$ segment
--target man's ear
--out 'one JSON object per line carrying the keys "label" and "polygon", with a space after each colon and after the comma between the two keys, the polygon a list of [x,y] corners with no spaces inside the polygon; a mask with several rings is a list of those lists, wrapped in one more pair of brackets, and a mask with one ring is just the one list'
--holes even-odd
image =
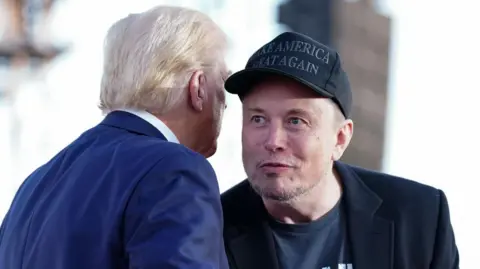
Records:
{"label": "man's ear", "polygon": [[189,97],[190,103],[193,109],[199,112],[202,111],[207,98],[206,83],[205,73],[201,70],[196,70],[192,75],[189,81],[188,86]]}
{"label": "man's ear", "polygon": [[340,159],[347,148],[352,138],[353,134],[353,123],[351,119],[347,119],[342,123],[340,127],[337,131],[336,138],[336,143],[332,158],[335,162],[336,161]]}

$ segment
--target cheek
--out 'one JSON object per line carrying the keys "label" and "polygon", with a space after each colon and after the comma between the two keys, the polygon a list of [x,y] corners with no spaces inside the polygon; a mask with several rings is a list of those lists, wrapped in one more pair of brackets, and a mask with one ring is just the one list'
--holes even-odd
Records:
{"label": "cheek", "polygon": [[260,152],[262,148],[255,143],[256,139],[253,133],[244,127],[242,129],[242,153],[243,161],[246,166],[250,163],[255,163],[255,160],[260,157]]}
{"label": "cheek", "polygon": [[214,113],[214,118],[218,123],[220,126],[222,121],[223,120],[224,112],[224,106],[225,105],[221,104],[219,106],[218,104],[216,111]]}
{"label": "cheek", "polygon": [[320,162],[328,156],[329,147],[327,146],[328,142],[319,135],[314,133],[314,134],[291,135],[289,138],[289,145],[294,155],[298,158],[302,160],[305,164],[312,165],[318,164]]}
{"label": "cheek", "polygon": [[248,132],[245,127],[242,127],[242,137],[241,135],[242,151],[245,153],[250,147],[250,137]]}
{"label": "cheek", "polygon": [[222,121],[224,113],[225,107],[225,102],[217,99],[213,101],[213,107],[212,116],[213,120],[220,123]]}
{"label": "cheek", "polygon": [[252,130],[248,127],[243,126],[242,129],[242,147],[244,152],[253,152],[258,151],[262,149],[258,142],[259,138],[258,136],[258,132]]}

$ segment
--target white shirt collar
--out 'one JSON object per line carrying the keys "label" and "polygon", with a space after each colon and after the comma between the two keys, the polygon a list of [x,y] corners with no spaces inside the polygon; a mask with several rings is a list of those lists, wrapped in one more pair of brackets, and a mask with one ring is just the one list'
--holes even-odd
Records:
{"label": "white shirt collar", "polygon": [[124,111],[135,115],[141,118],[149,123],[159,130],[165,137],[167,141],[175,143],[179,143],[178,139],[172,131],[162,121],[150,113],[146,111],[127,109],[121,109],[121,111]]}

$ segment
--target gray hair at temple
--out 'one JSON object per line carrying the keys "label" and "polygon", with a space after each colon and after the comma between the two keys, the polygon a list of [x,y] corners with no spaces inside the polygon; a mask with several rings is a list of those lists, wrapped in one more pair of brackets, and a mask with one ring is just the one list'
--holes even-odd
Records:
{"label": "gray hair at temple", "polygon": [[106,35],[104,47],[104,61],[99,108],[105,113],[119,109],[137,109],[146,110],[160,115],[166,113],[173,108],[187,96],[184,90],[192,74],[196,70],[217,69],[227,53],[227,38],[224,32],[206,15],[200,12],[182,7],[158,6],[142,13],[131,14],[113,24]]}

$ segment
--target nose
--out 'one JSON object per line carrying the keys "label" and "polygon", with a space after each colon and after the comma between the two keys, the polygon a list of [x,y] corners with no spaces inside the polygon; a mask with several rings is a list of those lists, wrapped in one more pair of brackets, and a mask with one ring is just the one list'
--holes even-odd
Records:
{"label": "nose", "polygon": [[286,135],[285,130],[284,130],[279,126],[275,126],[272,124],[270,128],[266,139],[264,145],[266,150],[273,153],[274,152],[280,152],[285,150],[286,146]]}

